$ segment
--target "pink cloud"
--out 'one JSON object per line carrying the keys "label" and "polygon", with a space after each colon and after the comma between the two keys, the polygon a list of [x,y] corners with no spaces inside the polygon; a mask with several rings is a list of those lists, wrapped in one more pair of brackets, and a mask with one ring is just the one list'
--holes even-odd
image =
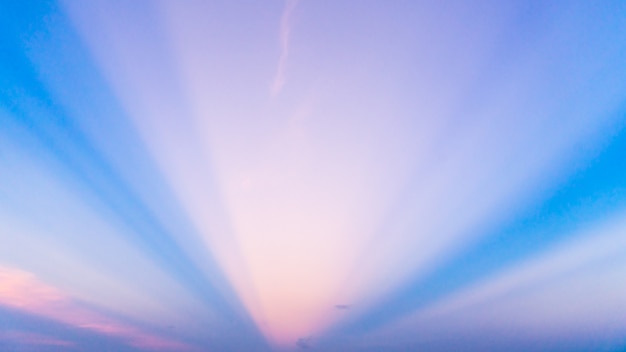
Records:
{"label": "pink cloud", "polygon": [[[157,350],[188,351],[192,350],[191,346],[145,332],[140,329],[107,317],[101,313],[88,309],[57,288],[48,285],[38,280],[33,274],[17,269],[0,266],[0,304],[9,307],[57,321],[65,324],[127,341],[128,344],[138,348]],[[72,343],[65,341],[57,340],[39,335],[27,333],[0,333],[0,339],[16,339],[24,343],[47,344]]]}

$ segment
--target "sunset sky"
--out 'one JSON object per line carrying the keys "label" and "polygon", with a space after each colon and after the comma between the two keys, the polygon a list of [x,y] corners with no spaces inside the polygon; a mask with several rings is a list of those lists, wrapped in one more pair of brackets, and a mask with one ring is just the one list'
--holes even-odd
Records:
{"label": "sunset sky", "polygon": [[622,351],[626,346],[626,1],[219,0],[0,0],[0,351]]}

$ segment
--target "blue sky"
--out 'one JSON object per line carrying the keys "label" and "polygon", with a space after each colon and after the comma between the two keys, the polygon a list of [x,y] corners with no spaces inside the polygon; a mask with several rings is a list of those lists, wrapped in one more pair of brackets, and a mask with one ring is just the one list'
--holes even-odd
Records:
{"label": "blue sky", "polygon": [[238,351],[318,351],[595,350],[619,351],[626,346],[626,162],[626,39],[625,6],[622,2],[432,1],[209,1],[28,1],[0,3],[0,348],[21,350]]}

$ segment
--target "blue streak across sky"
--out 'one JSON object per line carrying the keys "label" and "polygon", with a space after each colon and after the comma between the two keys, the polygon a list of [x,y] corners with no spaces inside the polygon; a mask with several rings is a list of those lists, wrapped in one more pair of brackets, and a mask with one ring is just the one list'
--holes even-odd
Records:
{"label": "blue streak across sky", "polygon": [[626,347],[626,222],[626,6],[623,2],[455,1],[214,1],[29,0],[0,2],[0,349],[63,351],[125,350],[132,351],[347,351],[620,350]]}

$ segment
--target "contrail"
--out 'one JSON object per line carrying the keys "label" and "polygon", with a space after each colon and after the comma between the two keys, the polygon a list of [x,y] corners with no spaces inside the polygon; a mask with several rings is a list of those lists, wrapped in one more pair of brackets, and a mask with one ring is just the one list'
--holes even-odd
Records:
{"label": "contrail", "polygon": [[280,31],[280,42],[281,50],[277,69],[271,87],[271,95],[276,96],[282,89],[285,83],[285,67],[289,49],[289,40],[292,23],[292,14],[299,0],[286,0],[281,18]]}

